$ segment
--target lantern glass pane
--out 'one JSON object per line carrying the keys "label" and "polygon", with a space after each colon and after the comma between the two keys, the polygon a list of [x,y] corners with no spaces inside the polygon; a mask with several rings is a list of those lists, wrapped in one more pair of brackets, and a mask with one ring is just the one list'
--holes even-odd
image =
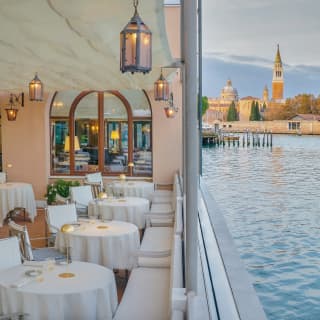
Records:
{"label": "lantern glass pane", "polygon": [[151,36],[150,34],[142,33],[140,35],[141,42],[140,40],[140,63],[141,67],[146,68],[150,68],[151,66]]}
{"label": "lantern glass pane", "polygon": [[42,101],[43,99],[43,85],[40,81],[33,79],[29,84],[29,99],[32,101]]}

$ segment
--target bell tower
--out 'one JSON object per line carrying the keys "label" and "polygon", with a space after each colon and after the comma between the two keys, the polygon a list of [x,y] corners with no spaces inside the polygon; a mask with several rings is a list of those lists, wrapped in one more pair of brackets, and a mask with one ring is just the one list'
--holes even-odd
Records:
{"label": "bell tower", "polygon": [[283,102],[284,84],[283,69],[281,57],[280,55],[279,44],[277,46],[277,51],[274,63],[273,71],[272,88],[272,100],[275,102]]}

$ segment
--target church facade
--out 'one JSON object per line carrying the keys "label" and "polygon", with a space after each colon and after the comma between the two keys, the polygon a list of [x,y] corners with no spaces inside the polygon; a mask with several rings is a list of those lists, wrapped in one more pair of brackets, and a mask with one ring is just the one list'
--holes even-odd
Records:
{"label": "church facade", "polygon": [[279,45],[278,45],[273,67],[272,88],[272,93],[269,99],[269,90],[266,84],[264,87],[261,98],[250,96],[240,98],[237,89],[233,87],[231,79],[228,79],[226,84],[222,89],[219,97],[215,98],[208,98],[209,107],[203,118],[204,122],[211,124],[216,121],[227,121],[227,115],[230,104],[234,102],[236,107],[239,121],[249,121],[252,102],[258,102],[260,113],[263,119],[271,119],[273,115],[277,112],[278,108],[284,105],[285,101],[284,96],[284,74],[282,61],[280,53]]}

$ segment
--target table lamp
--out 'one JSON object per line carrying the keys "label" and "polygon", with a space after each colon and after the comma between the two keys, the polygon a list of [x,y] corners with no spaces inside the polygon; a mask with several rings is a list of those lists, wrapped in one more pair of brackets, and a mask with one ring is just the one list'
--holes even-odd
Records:
{"label": "table lamp", "polygon": [[[70,278],[75,277],[75,274],[73,273],[68,272],[69,258],[70,253],[69,252],[69,242],[67,238],[66,241],[67,253],[66,251],[67,259],[67,263],[66,272],[62,273],[59,274],[59,277],[64,278]],[[64,235],[66,234],[74,231],[74,226],[70,224],[65,224],[61,226],[60,230]]]}

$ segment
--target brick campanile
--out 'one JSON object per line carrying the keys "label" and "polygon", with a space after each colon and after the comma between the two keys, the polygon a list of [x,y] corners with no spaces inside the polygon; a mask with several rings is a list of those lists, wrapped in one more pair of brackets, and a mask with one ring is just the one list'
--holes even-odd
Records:
{"label": "brick campanile", "polygon": [[274,63],[273,73],[272,86],[272,100],[276,102],[280,102],[283,98],[284,94],[284,84],[283,69],[282,62],[280,54],[279,45],[277,45],[277,51]]}

